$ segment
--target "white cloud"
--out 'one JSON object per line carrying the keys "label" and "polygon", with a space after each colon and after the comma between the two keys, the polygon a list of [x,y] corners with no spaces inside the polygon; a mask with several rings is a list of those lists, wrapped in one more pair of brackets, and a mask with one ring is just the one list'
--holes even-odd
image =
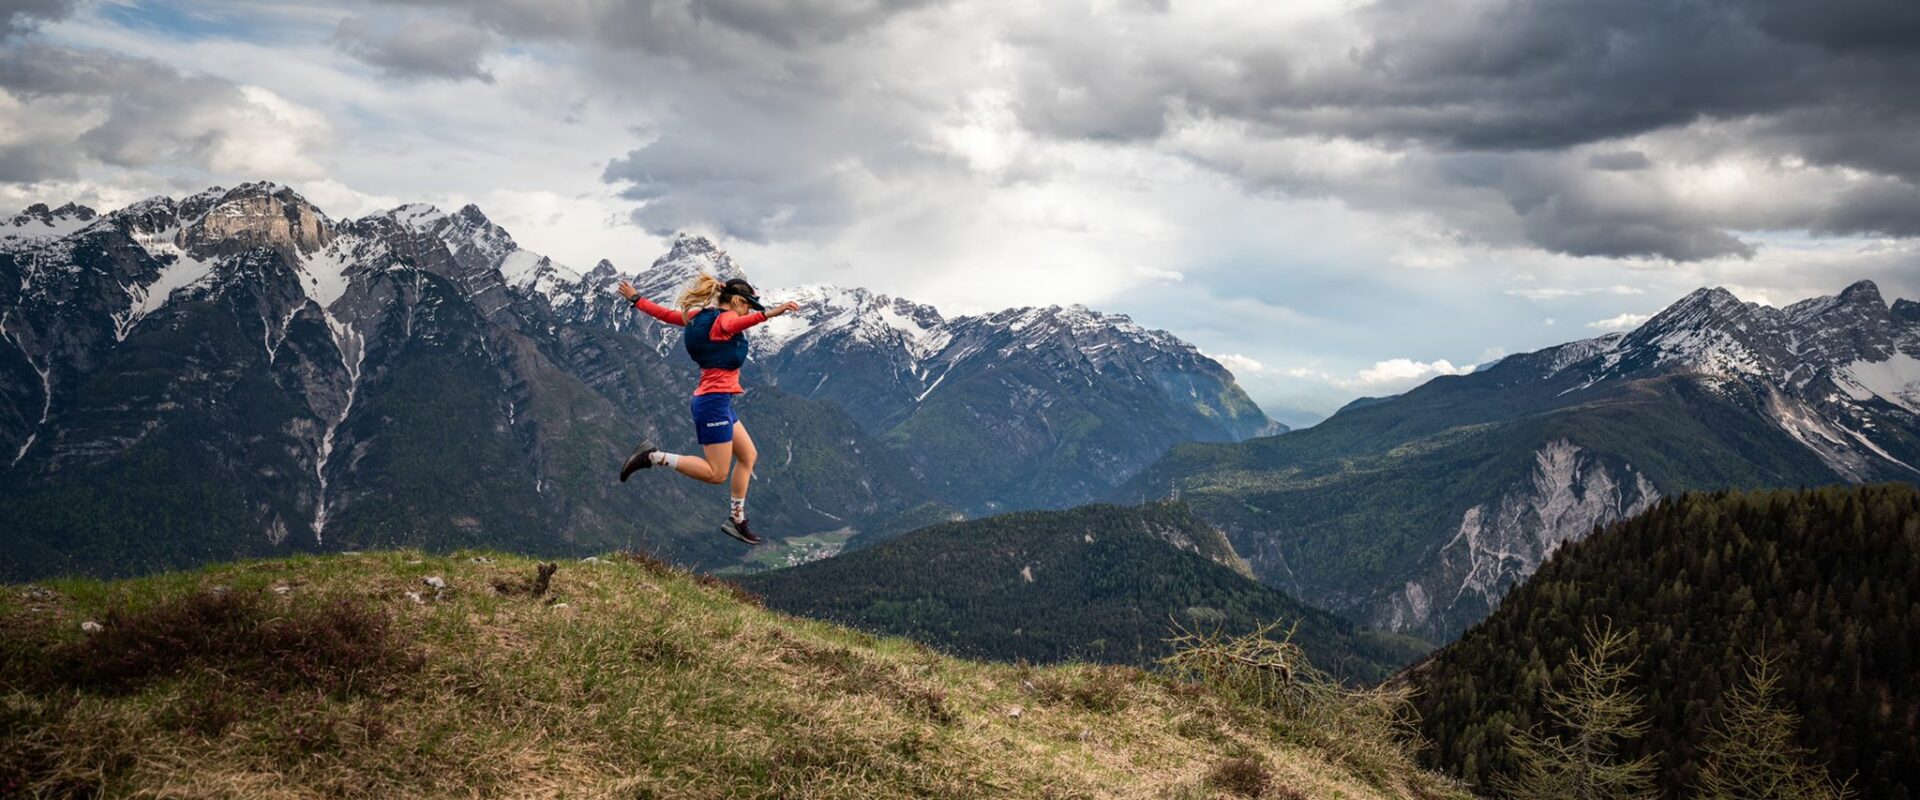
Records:
{"label": "white cloud", "polygon": [[325,169],[312,158],[312,150],[332,141],[332,126],[315,110],[290,102],[266,87],[242,86],[238,89],[248,103],[236,111],[223,128],[217,128],[207,134],[213,137],[206,156],[207,169],[220,173],[274,175],[293,180],[315,179],[326,175]]}
{"label": "white cloud", "polygon": [[1250,376],[1265,372],[1266,368],[1262,363],[1255,359],[1247,356],[1236,354],[1208,354],[1210,358],[1218,362],[1235,374],[1236,378],[1243,376]]}
{"label": "white cloud", "polygon": [[1639,327],[1652,317],[1647,314],[1637,314],[1628,312],[1610,318],[1596,321],[1587,324],[1588,328],[1606,331],[1624,331]]}
{"label": "white cloud", "polygon": [[1403,391],[1427,380],[1442,375],[1460,375],[1472,372],[1474,365],[1456,366],[1446,359],[1429,362],[1422,362],[1407,358],[1396,358],[1374,363],[1372,367],[1360,370],[1354,378],[1335,380],[1336,384],[1347,388],[1369,391],[1384,390],[1394,392]]}

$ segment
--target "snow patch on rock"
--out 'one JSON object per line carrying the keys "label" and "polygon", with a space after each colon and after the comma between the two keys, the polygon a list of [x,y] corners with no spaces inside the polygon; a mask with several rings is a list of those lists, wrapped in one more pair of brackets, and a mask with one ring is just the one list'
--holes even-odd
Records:
{"label": "snow patch on rock", "polygon": [[1837,370],[1835,382],[1855,400],[1867,400],[1877,397],[1911,412],[1920,413],[1920,359],[1903,352],[1895,352],[1892,357],[1881,361],[1856,361]]}

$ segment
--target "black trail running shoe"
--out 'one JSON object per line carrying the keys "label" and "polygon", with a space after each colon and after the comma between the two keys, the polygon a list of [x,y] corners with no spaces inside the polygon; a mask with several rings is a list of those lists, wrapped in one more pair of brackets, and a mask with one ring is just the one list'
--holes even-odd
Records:
{"label": "black trail running shoe", "polygon": [[624,463],[619,475],[619,480],[625,483],[633,472],[653,466],[650,457],[657,450],[651,443],[643,442]]}
{"label": "black trail running shoe", "polygon": [[737,520],[730,518],[721,527],[722,532],[740,541],[750,545],[762,544],[763,540],[751,532],[747,520],[743,518]]}

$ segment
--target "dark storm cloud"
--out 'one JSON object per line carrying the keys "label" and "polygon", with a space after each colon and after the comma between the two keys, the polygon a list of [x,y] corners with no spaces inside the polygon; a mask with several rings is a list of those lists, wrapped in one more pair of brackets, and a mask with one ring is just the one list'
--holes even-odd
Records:
{"label": "dark storm cloud", "polygon": [[1642,152],[1634,150],[1626,150],[1593,154],[1586,162],[1592,169],[1610,171],[1628,171],[1645,169],[1652,166],[1651,160]]}
{"label": "dark storm cloud", "polygon": [[[1432,163],[1433,182],[1442,186],[1486,190],[1504,200],[1505,209],[1513,215],[1522,239],[1549,251],[1581,256],[1632,258],[1651,254],[1680,262],[1725,256],[1750,257],[1754,248],[1693,214],[1682,204],[1629,178],[1587,172],[1576,161],[1544,154],[1470,154],[1445,155]],[[1510,226],[1464,216],[1467,208],[1440,211],[1469,228],[1496,229]]]}
{"label": "dark storm cloud", "polygon": [[1849,111],[1846,121],[1906,121],[1920,113],[1920,46],[1911,0],[1792,0],[1729,2],[1722,0],[1572,0],[1514,3],[1477,0],[1383,0],[1360,12],[1373,40],[1353,54],[1347,69],[1293,76],[1255,62],[1222,75],[1264,83],[1264,89],[1202,84],[1187,87],[1183,100],[1200,108],[1295,129],[1386,141],[1417,141],[1454,149],[1495,150],[1556,149],[1640,134],[1708,118],[1735,118],[1823,106]]}
{"label": "dark storm cloud", "polygon": [[[1070,19],[1024,41],[1030,58],[1019,94],[1019,114],[1030,128],[1066,138],[1159,140],[1182,119],[1228,120],[1243,124],[1248,145],[1302,138],[1350,140],[1402,155],[1404,173],[1337,185],[1231,166],[1258,160],[1188,153],[1259,188],[1293,194],[1331,194],[1360,206],[1431,214],[1455,222],[1469,238],[1505,244],[1515,235],[1541,249],[1573,255],[1691,260],[1753,253],[1731,230],[1795,227],[1833,233],[1902,231],[1920,168],[1920,4],[1907,0],[1545,0],[1380,0],[1355,12],[1364,40],[1342,57],[1317,60],[1258,36],[1214,34],[1196,41]],[[1766,198],[1732,212],[1689,199],[1685,186],[1605,179],[1598,174],[1701,165],[1729,156],[1844,167],[1889,178],[1822,197]],[[1649,155],[1637,148],[1604,148],[1605,143],[1686,130],[1704,122],[1739,129],[1674,145],[1683,152]]]}
{"label": "dark storm cloud", "polygon": [[70,15],[78,4],[78,0],[0,0],[0,41],[32,29],[41,23],[63,19]]}
{"label": "dark storm cloud", "polygon": [[1909,183],[1891,180],[1881,180],[1852,188],[1840,193],[1819,215],[1810,227],[1817,232],[1837,234],[1877,234],[1900,237],[1920,237],[1920,189]]}
{"label": "dark storm cloud", "polygon": [[1780,40],[1816,44],[1837,52],[1885,50],[1910,50],[1920,46],[1920,4],[1895,0],[1786,0],[1764,3],[1760,17],[1762,28]]}
{"label": "dark storm cloud", "polygon": [[472,79],[493,83],[493,75],[481,67],[480,61],[493,50],[493,39],[487,32],[468,26],[430,18],[409,19],[396,25],[358,17],[341,19],[334,36],[334,42],[340,49],[391,77],[457,80]]}

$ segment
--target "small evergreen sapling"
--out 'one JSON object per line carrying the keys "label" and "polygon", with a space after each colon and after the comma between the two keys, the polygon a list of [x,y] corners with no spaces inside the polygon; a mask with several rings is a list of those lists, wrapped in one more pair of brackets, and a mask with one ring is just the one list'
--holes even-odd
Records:
{"label": "small evergreen sapling", "polygon": [[1792,741],[1800,722],[1799,716],[1780,701],[1780,677],[1772,655],[1755,655],[1745,674],[1745,683],[1727,691],[1726,713],[1703,746],[1704,759],[1697,783],[1698,800],[1847,800],[1853,795],[1845,786],[1834,783],[1824,768],[1812,762],[1810,751]]}
{"label": "small evergreen sapling", "polygon": [[1621,663],[1630,637],[1614,631],[1609,622],[1586,628],[1586,654],[1573,656],[1566,688],[1550,687],[1545,691],[1546,711],[1559,731],[1550,733],[1537,728],[1512,732],[1511,745],[1518,772],[1497,781],[1505,794],[1518,800],[1649,800],[1654,797],[1655,770],[1651,756],[1622,761],[1618,756],[1620,742],[1640,737],[1648,730],[1641,695],[1625,686],[1638,659]]}

